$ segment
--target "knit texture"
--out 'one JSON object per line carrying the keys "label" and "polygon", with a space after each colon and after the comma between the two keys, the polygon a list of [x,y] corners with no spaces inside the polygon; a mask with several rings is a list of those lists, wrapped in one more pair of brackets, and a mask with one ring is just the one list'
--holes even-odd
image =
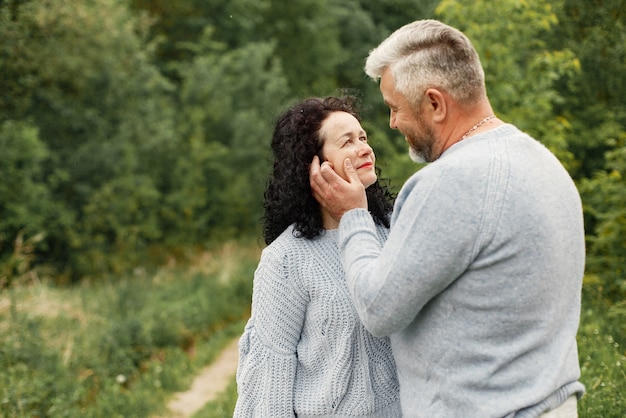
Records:
{"label": "knit texture", "polygon": [[451,147],[436,161],[424,167],[406,182],[396,200],[389,237],[383,248],[376,238],[376,231],[366,211],[359,209],[350,211],[342,217],[339,228],[339,244],[350,290],[363,324],[375,335],[390,335],[400,383],[403,417],[535,417],[561,403],[572,394],[582,395],[576,340],[580,312],[582,280],[585,260],[584,235],[581,201],[573,181],[557,159],[541,144],[511,125],[505,125],[469,138]]}
{"label": "knit texture", "polygon": [[[293,227],[289,227],[282,235],[264,249],[254,277],[252,307],[252,313],[239,343],[239,364],[237,372],[238,396],[234,417],[289,417],[293,416],[374,417],[400,417],[398,382],[389,339],[373,337],[362,325],[350,298],[338,252],[336,230],[325,231],[322,236],[312,240],[294,237]],[[386,238],[388,229],[376,226],[373,231],[376,241],[382,243]]]}

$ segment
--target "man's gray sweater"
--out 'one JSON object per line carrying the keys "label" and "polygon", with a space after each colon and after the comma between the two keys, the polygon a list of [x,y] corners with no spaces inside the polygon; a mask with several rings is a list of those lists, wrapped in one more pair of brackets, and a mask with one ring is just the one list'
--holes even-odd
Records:
{"label": "man's gray sweater", "polygon": [[578,380],[580,375],[576,342],[585,258],[583,218],[580,197],[572,180],[558,160],[541,144],[511,125],[505,125],[453,145],[437,160],[417,172],[405,183],[396,201],[389,238],[383,247],[377,239],[374,225],[367,211],[358,209],[347,212],[341,219],[338,240],[349,288],[359,315],[366,328],[376,336],[390,335],[399,377],[403,415],[407,417],[534,417],[559,405],[571,394],[583,395],[584,387]]}

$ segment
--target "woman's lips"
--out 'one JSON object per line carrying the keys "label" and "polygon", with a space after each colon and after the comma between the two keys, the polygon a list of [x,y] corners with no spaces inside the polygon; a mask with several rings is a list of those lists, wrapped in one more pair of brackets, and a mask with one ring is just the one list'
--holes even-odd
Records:
{"label": "woman's lips", "polygon": [[368,168],[372,167],[373,164],[371,162],[367,162],[363,164],[358,167],[358,169],[364,168]]}

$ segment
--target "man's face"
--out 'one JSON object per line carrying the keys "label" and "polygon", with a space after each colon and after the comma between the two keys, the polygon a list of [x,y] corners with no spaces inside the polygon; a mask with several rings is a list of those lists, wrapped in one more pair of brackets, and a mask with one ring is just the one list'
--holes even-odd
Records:
{"label": "man's face", "polygon": [[380,83],[380,90],[384,100],[390,110],[390,128],[399,130],[404,135],[409,147],[409,154],[412,160],[419,163],[434,160],[433,151],[435,140],[434,134],[431,128],[424,119],[422,114],[421,109],[415,109],[402,93],[397,91],[395,85],[395,81],[388,67],[383,72]]}

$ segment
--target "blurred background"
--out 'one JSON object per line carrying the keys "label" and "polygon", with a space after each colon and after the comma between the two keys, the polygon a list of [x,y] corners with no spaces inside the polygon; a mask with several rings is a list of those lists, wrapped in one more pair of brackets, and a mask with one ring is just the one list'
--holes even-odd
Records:
{"label": "blurred background", "polygon": [[[435,18],[463,30],[475,44],[485,68],[488,93],[497,116],[524,129],[552,150],[573,176],[583,199],[587,238],[587,269],[579,343],[583,379],[589,391],[579,407],[581,416],[625,416],[625,393],[626,291],[626,0],[441,0],[0,0],[0,370],[0,416],[148,416],[159,410],[168,394],[184,386],[200,365],[209,361],[229,336],[237,336],[249,309],[252,275],[261,248],[260,229],[263,193],[270,166],[269,145],[275,117],[294,101],[310,96],[349,93],[360,97],[363,121],[384,176],[396,190],[418,167],[409,160],[404,138],[388,128],[388,114],[375,83],[364,76],[363,65],[369,51],[400,25],[422,18]],[[197,356],[195,350],[215,343]]]}

